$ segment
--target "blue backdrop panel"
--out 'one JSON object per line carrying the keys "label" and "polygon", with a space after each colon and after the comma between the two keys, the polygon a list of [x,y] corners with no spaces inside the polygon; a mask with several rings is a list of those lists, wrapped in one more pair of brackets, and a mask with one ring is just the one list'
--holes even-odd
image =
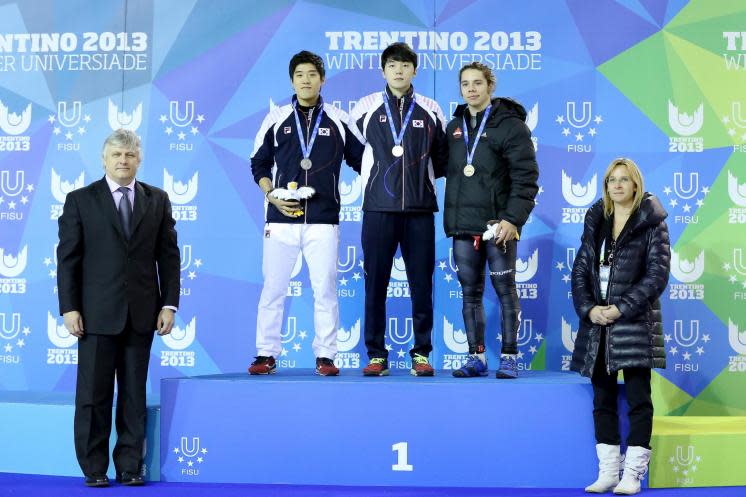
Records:
{"label": "blue backdrop panel", "polygon": [[270,377],[248,377],[241,374],[162,380],[161,477],[164,481],[366,485],[483,487],[487,486],[580,487],[593,480],[596,465],[591,415],[591,389],[588,381],[564,373],[529,373],[519,382],[498,381],[493,378],[461,380],[444,375],[431,378],[414,378],[402,372],[385,379],[354,376],[318,379],[310,370],[286,371]]}

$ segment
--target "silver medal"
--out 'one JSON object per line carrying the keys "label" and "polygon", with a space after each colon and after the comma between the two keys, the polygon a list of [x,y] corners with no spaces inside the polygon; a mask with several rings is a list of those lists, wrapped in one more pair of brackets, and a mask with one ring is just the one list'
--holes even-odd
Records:
{"label": "silver medal", "polygon": [[311,169],[312,165],[312,161],[310,159],[306,158],[305,158],[300,161],[300,165],[302,169],[307,170]]}
{"label": "silver medal", "polygon": [[466,177],[470,177],[474,175],[475,171],[474,165],[468,164],[464,167],[463,172]]}
{"label": "silver medal", "polygon": [[404,149],[402,145],[397,145],[392,148],[392,152],[393,156],[397,157],[401,157],[404,153]]}

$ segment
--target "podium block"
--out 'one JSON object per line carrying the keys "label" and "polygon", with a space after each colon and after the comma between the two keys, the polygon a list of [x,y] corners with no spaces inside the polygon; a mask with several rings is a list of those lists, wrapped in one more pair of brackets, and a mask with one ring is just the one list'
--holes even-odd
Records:
{"label": "podium block", "polygon": [[283,370],[272,376],[221,375],[161,380],[161,477],[163,481],[241,483],[269,483],[372,486],[509,487],[583,487],[595,478],[597,469],[592,419],[592,390],[589,381],[572,373],[527,372],[519,380],[498,380],[493,377],[457,379],[442,371],[432,378],[419,378],[401,373],[386,377],[364,378],[359,371],[344,371],[340,377],[317,377],[309,370]]}

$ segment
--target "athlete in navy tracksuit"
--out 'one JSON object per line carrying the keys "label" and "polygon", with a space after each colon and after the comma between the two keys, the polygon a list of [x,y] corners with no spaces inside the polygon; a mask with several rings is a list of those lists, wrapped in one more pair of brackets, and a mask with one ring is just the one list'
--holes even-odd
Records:
{"label": "athlete in navy tracksuit", "polygon": [[350,116],[366,143],[361,172],[364,188],[362,239],[365,275],[365,341],[370,362],[364,370],[366,376],[388,375],[387,352],[384,339],[386,330],[386,298],[392,265],[397,246],[401,247],[411,293],[414,340],[414,346],[410,352],[412,359],[411,373],[418,376],[431,376],[434,372],[427,359],[432,349],[431,334],[433,324],[432,281],[435,261],[434,230],[434,212],[438,210],[434,179],[445,174],[447,155],[443,113],[435,101],[414,92],[411,81],[416,72],[417,56],[405,43],[394,43],[382,53],[383,74],[387,82],[385,90],[367,96],[358,101]]}
{"label": "athlete in navy tracksuit", "polygon": [[[340,203],[338,185],[342,159],[359,173],[363,146],[348,127],[349,115],[333,106],[323,102],[319,92],[324,80],[323,60],[317,55],[303,50],[291,59],[289,71],[295,93],[291,104],[273,109],[264,120],[256,138],[251,163],[253,177],[264,193],[268,203],[263,242],[263,267],[264,283],[258,307],[256,338],[257,356],[249,369],[250,374],[269,374],[275,371],[277,357],[282,353],[281,336],[285,296],[293,267],[300,251],[306,260],[314,296],[314,319],[315,337],[312,345],[316,358],[316,373],[323,376],[334,376],[339,372],[333,362],[337,349],[337,334],[339,315],[336,284],[339,236],[338,230]],[[313,196],[298,201],[278,198],[272,193],[275,188],[287,188],[290,182],[298,189],[309,186],[315,190]]]}

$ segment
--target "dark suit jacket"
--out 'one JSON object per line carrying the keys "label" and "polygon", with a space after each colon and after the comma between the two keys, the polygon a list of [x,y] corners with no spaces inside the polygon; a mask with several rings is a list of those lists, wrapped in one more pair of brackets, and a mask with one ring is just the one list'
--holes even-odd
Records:
{"label": "dark suit jacket", "polygon": [[60,314],[75,310],[81,312],[86,333],[107,335],[120,333],[124,329],[129,315],[132,329],[139,333],[149,333],[156,329],[157,316],[163,305],[178,306],[180,290],[180,253],[168,195],[162,190],[136,181],[131,236],[129,243],[124,237],[115,204],[106,180],[103,178],[85,187],[71,192],[67,195],[62,215],[59,219],[59,244],[57,250],[57,277]]}

